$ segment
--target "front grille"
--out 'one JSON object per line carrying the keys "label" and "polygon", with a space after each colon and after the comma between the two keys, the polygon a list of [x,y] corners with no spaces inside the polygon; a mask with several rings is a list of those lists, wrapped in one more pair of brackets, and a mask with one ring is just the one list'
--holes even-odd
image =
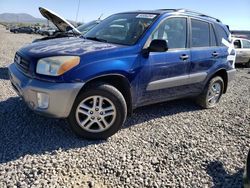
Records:
{"label": "front grille", "polygon": [[28,73],[29,71],[29,65],[30,65],[29,61],[25,60],[20,54],[16,53],[14,61],[15,63],[23,72]]}

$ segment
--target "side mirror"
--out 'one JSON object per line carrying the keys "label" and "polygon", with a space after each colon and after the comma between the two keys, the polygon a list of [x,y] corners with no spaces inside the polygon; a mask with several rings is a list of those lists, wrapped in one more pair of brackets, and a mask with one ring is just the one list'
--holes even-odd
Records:
{"label": "side mirror", "polygon": [[147,58],[149,57],[149,53],[152,52],[166,52],[168,50],[168,46],[166,40],[158,39],[154,39],[156,40],[152,40],[148,48],[142,50],[142,53],[143,57]]}
{"label": "side mirror", "polygon": [[166,40],[158,39],[154,39],[156,40],[152,40],[148,48],[149,52],[164,52],[168,50],[168,46]]}

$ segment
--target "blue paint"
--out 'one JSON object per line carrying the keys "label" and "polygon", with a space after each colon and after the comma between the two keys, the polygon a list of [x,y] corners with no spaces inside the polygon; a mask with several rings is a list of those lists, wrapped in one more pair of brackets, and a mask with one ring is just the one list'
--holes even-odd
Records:
{"label": "blue paint", "polygon": [[[217,71],[222,69],[227,70],[233,69],[227,61],[227,47],[210,47],[206,49],[200,48],[188,48],[180,50],[171,50],[164,52],[151,52],[148,57],[143,57],[142,50],[148,38],[162,20],[172,15],[171,13],[161,13],[150,27],[134,45],[130,46],[88,40],[82,37],[61,38],[43,41],[30,44],[22,48],[18,51],[26,60],[30,62],[29,76],[33,77],[33,79],[44,80],[50,82],[61,82],[68,83],[80,81],[85,82],[102,75],[117,74],[124,76],[129,82],[131,87],[133,106],[134,108],[140,106],[156,102],[187,96],[192,96],[200,94],[210,77]],[[61,76],[54,77],[36,74],[36,67],[37,61],[41,58],[53,56],[60,56],[62,55],[72,55],[81,57],[80,64]],[[163,79],[187,75],[202,72],[209,74],[204,82],[164,89],[151,91],[146,90],[147,85],[151,82]],[[187,54],[189,59],[184,61],[179,58],[183,54]],[[196,16],[191,16],[211,22],[215,22],[208,18]],[[216,50],[221,54],[217,57],[213,57],[211,53]],[[227,29],[223,24],[219,23],[228,33]],[[182,13],[183,17],[189,15]]]}

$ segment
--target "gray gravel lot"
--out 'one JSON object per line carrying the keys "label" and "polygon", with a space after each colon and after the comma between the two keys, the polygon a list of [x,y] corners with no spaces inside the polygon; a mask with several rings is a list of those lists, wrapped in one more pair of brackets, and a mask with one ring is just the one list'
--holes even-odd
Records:
{"label": "gray gravel lot", "polygon": [[106,141],[88,141],[77,138],[71,131],[67,122],[63,120],[45,118],[30,111],[14,92],[8,79],[7,67],[12,61],[16,50],[40,36],[24,34],[12,34],[0,26],[0,187],[139,187],[241,187],[244,163],[250,144],[250,69],[237,68],[237,77],[233,82],[227,94],[223,96],[220,106],[214,109],[204,110],[189,100],[179,100],[137,109],[131,118],[127,120],[123,129]]}

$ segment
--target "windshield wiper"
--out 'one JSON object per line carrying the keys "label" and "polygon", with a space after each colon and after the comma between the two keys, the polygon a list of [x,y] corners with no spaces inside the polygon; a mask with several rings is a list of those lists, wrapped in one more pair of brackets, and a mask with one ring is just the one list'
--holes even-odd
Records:
{"label": "windshield wiper", "polygon": [[95,37],[85,37],[83,38],[96,41],[103,42],[107,42],[107,40]]}
{"label": "windshield wiper", "polygon": [[[69,31],[73,31],[72,32],[75,37],[80,36],[80,34],[74,31],[76,30],[73,29]],[[69,33],[69,32],[68,31],[68,33]]]}

